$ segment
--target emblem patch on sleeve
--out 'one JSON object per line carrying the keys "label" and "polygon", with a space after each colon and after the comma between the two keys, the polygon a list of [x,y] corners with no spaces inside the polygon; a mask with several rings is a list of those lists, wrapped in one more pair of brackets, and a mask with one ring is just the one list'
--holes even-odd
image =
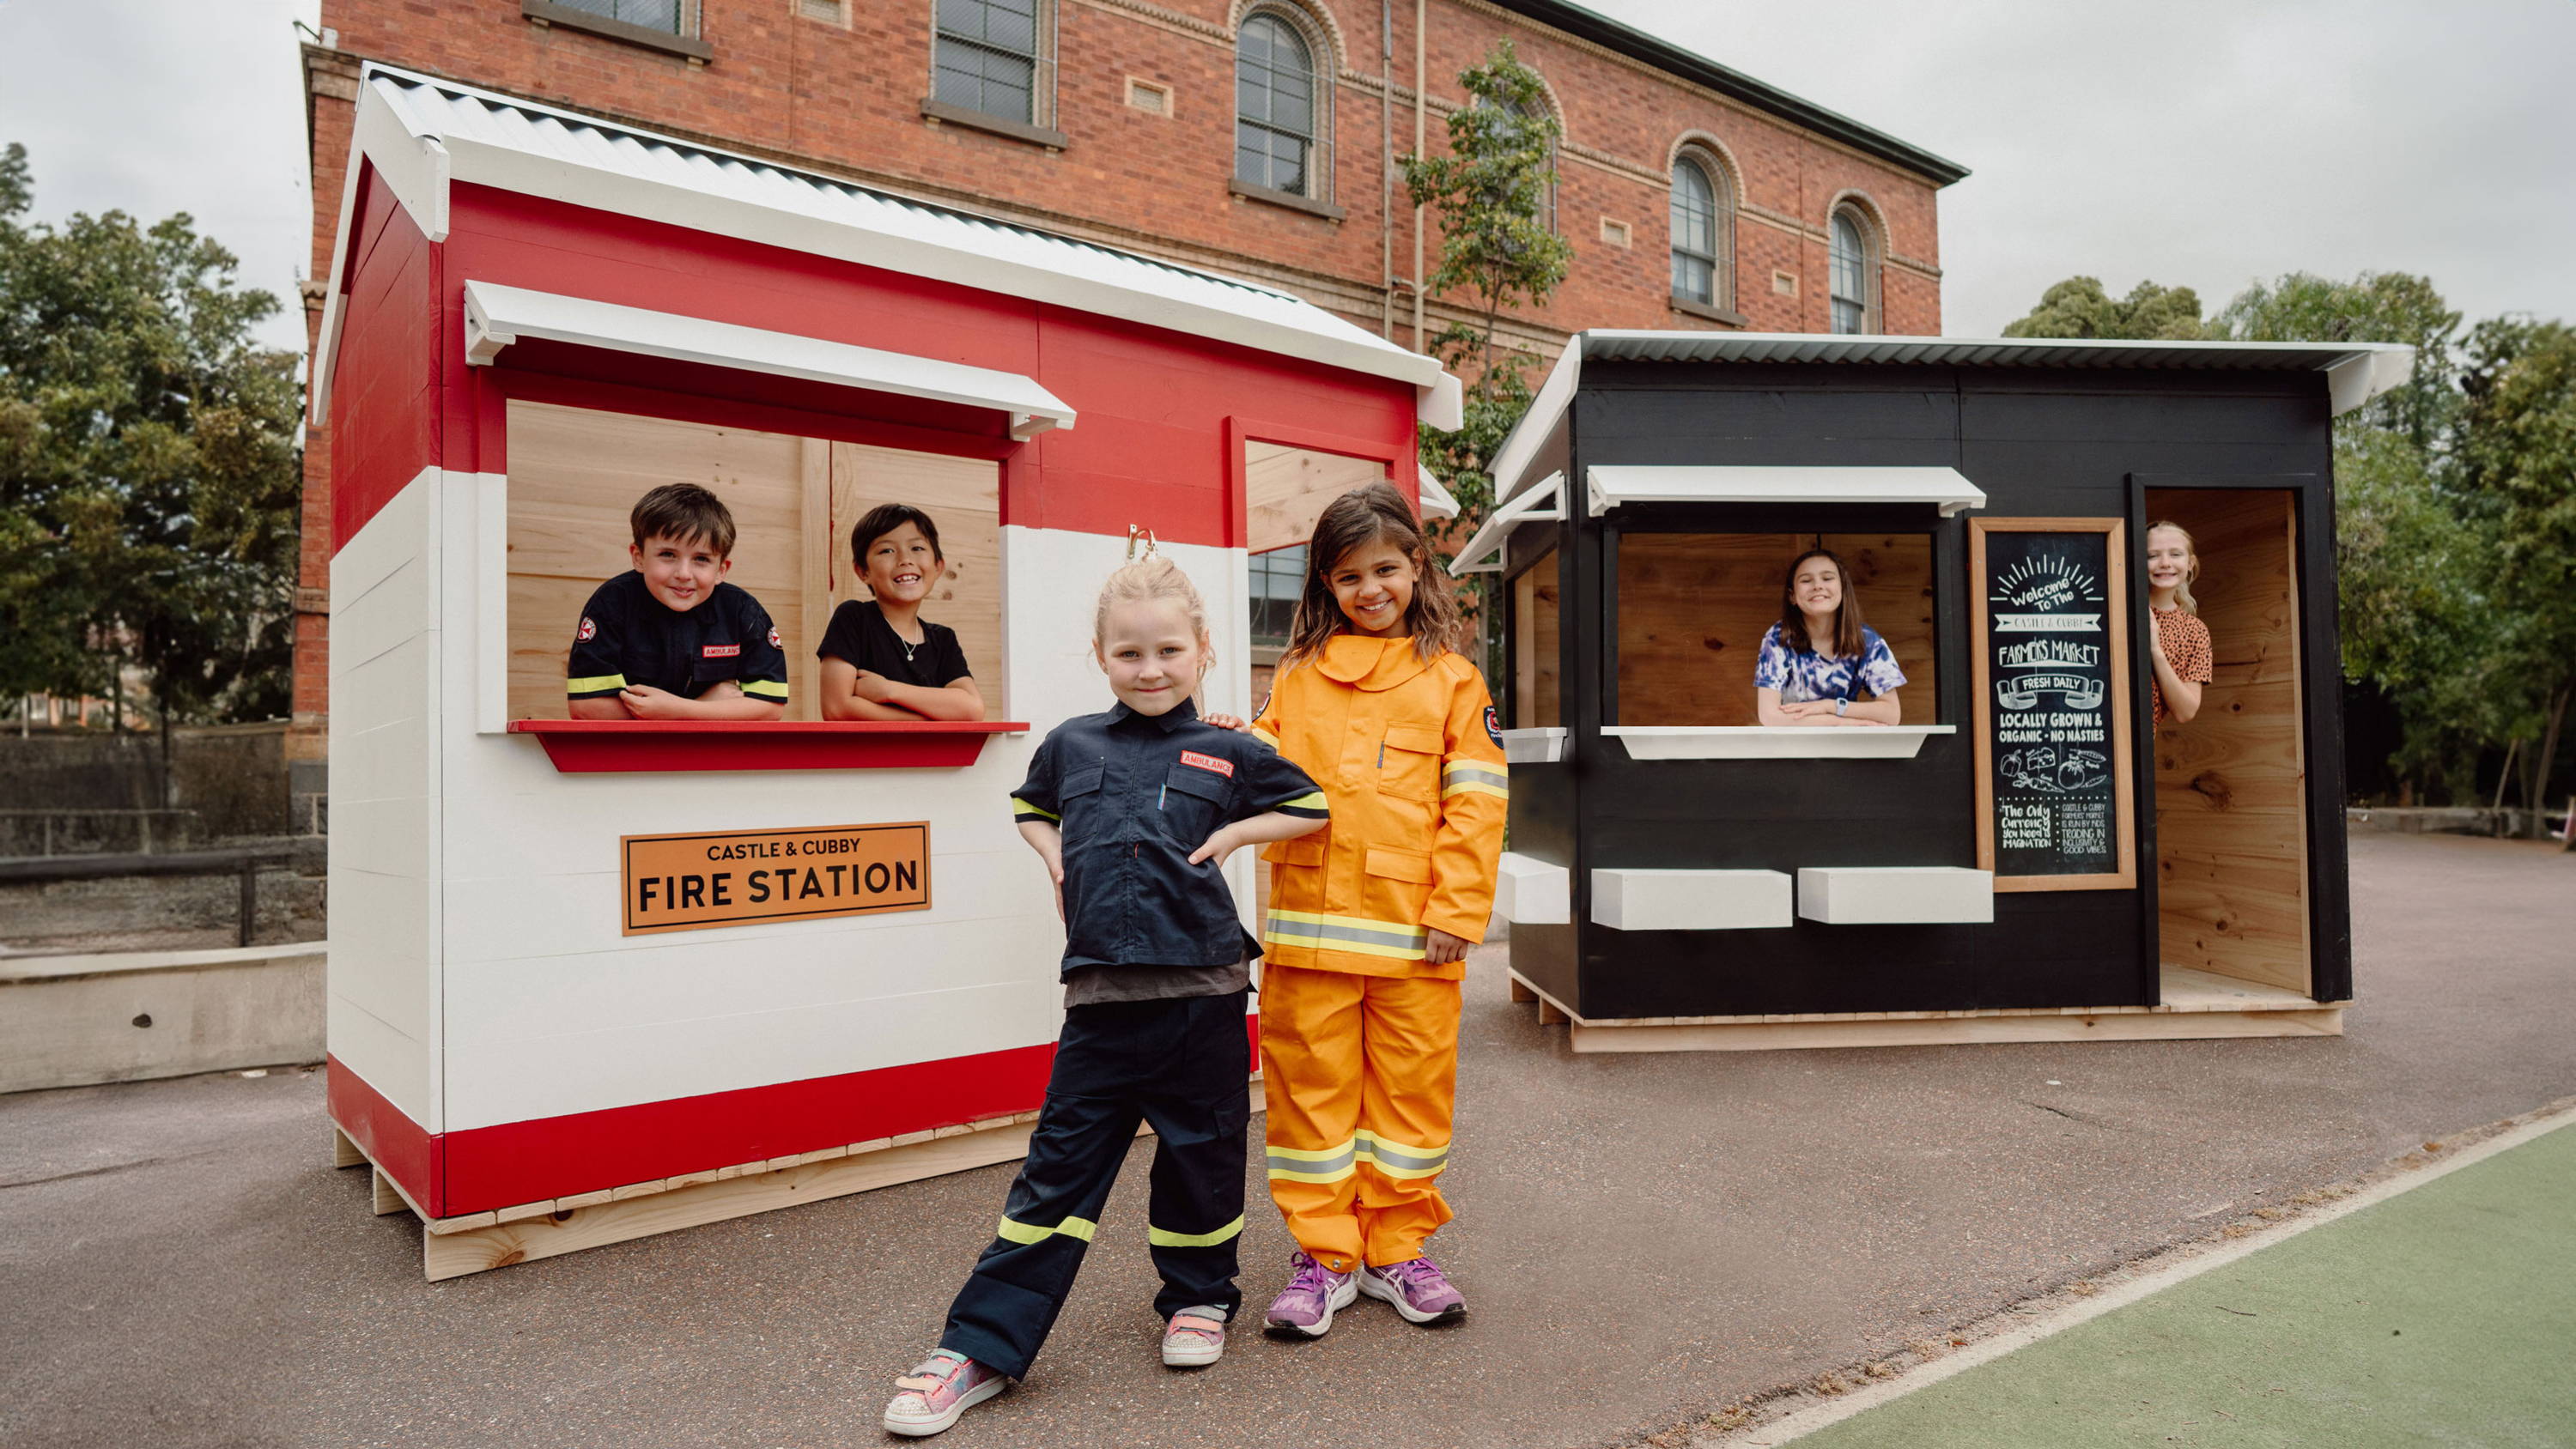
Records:
{"label": "emblem patch on sleeve", "polygon": [[1504,743],[1496,708],[1489,704],[1484,712],[1484,724],[1492,741],[1498,748]]}
{"label": "emblem patch on sleeve", "polygon": [[767,635],[767,641],[770,647],[777,648],[782,644],[778,628],[773,624]]}
{"label": "emblem patch on sleeve", "polygon": [[1179,763],[1211,771],[1230,778],[1234,774],[1235,766],[1231,761],[1197,752],[1184,750],[1179,755]]}
{"label": "emblem patch on sleeve", "polygon": [[596,637],[597,627],[593,619],[585,615],[580,621],[576,636],[577,642],[587,642]]}

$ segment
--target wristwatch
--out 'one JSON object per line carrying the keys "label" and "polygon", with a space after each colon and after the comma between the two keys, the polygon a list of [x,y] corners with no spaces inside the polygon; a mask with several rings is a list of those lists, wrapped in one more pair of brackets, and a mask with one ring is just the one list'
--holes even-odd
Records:
{"label": "wristwatch", "polygon": [[1839,717],[1846,716],[1850,701],[1847,697],[1838,699],[1835,703],[1835,714]]}

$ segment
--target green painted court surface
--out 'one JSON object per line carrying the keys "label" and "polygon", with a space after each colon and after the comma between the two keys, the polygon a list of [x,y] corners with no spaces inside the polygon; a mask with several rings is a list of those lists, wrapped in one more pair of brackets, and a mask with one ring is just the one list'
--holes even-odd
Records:
{"label": "green painted court surface", "polygon": [[2060,1449],[2140,1445],[2267,1446],[2576,1446],[2576,1128],[2560,1129],[1793,1442],[1801,1449]]}

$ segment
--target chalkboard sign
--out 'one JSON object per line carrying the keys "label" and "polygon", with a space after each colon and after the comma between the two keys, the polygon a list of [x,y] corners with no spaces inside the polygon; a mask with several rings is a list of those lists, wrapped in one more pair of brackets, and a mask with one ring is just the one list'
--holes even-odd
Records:
{"label": "chalkboard sign", "polygon": [[1978,594],[1972,605],[1979,857],[2000,891],[2133,888],[2134,874],[2124,528],[2118,519],[1979,519],[1971,521],[1971,580]]}

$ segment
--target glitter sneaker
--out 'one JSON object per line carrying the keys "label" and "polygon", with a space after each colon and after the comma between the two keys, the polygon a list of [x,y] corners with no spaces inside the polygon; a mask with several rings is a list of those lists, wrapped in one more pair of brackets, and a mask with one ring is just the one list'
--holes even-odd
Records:
{"label": "glitter sneaker", "polygon": [[1168,1321],[1161,1343],[1162,1362],[1169,1368],[1198,1368],[1215,1364],[1222,1355],[1225,1341],[1224,1311],[1211,1305],[1181,1310]]}
{"label": "glitter sneaker", "polygon": [[1364,1266],[1358,1276],[1357,1292],[1388,1302],[1406,1321],[1418,1325],[1435,1325],[1457,1321],[1467,1315],[1463,1296],[1428,1257],[1421,1257],[1385,1266]]}
{"label": "glitter sneaker", "polygon": [[895,1380],[899,1393],[886,1405],[881,1426],[889,1433],[910,1437],[934,1435],[952,1426],[965,1410],[1009,1388],[1010,1380],[992,1368],[946,1349],[938,1350],[906,1376]]}
{"label": "glitter sneaker", "polygon": [[1333,1272],[1302,1250],[1292,1258],[1292,1278],[1270,1307],[1264,1327],[1276,1336],[1319,1338],[1329,1330],[1335,1311],[1352,1303],[1358,1291],[1355,1274]]}

